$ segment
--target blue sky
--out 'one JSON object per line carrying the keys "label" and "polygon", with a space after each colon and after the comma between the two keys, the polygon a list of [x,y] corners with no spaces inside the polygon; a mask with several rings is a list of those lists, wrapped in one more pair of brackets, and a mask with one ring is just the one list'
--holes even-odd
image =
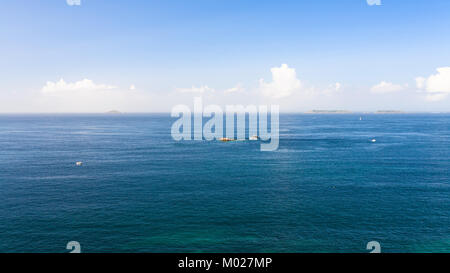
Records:
{"label": "blue sky", "polygon": [[306,111],[312,109],[348,109],[356,111],[386,109],[396,109],[408,111],[450,111],[450,99],[450,63],[450,0],[382,0],[380,5],[368,5],[367,0],[254,1],[248,0],[234,1],[196,0],[170,1],[81,0],[81,5],[68,5],[66,0],[3,0],[0,12],[0,112],[101,112],[112,108],[130,112],[168,111],[177,103],[192,103],[192,97],[202,95],[209,103],[279,104],[282,111]]}

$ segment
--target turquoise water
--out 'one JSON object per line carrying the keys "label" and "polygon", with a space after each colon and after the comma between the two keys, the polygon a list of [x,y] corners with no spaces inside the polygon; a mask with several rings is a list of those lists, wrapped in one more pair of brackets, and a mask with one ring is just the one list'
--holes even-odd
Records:
{"label": "turquoise water", "polygon": [[[213,141],[174,142],[169,134],[173,120],[168,114],[155,115],[0,115],[0,252],[66,252],[67,241],[79,241],[83,252],[366,252],[367,241],[379,241],[383,252],[450,252],[450,115],[364,115],[361,122],[358,115],[280,115],[280,146],[277,152],[261,152],[258,142],[242,142],[224,143]],[[75,161],[84,161],[83,167],[75,167]]]}

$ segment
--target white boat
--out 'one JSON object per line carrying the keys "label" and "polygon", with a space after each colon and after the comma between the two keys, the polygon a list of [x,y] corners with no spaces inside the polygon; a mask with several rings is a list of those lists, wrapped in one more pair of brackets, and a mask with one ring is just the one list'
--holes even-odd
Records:
{"label": "white boat", "polygon": [[252,136],[248,139],[252,141],[259,140],[259,137],[255,135],[253,136]]}
{"label": "white boat", "polygon": [[375,143],[376,141],[376,139],[372,139],[371,142]]}
{"label": "white boat", "polygon": [[76,162],[76,166],[82,166],[83,164],[83,162],[79,161],[80,162]]}

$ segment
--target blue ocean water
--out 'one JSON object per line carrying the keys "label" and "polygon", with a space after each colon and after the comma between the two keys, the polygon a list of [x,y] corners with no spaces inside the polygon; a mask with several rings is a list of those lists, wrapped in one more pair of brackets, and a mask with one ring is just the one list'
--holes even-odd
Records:
{"label": "blue ocean water", "polygon": [[[450,252],[450,115],[439,114],[363,115],[363,121],[359,120],[360,115],[280,115],[280,146],[276,152],[261,152],[259,142],[174,141],[169,132],[174,120],[167,114],[131,115],[0,115],[0,252],[66,252],[67,241],[79,241],[83,252],[368,252],[365,245],[370,241],[380,241],[382,252]],[[76,161],[84,161],[83,167],[74,166]]]}

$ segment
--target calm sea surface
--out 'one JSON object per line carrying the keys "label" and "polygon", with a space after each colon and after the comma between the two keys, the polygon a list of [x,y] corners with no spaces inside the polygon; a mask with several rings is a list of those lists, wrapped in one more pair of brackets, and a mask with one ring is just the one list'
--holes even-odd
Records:
{"label": "calm sea surface", "polygon": [[[152,115],[0,115],[0,252],[66,252],[67,241],[79,241],[83,252],[364,252],[368,241],[379,241],[383,252],[450,252],[450,115],[362,115],[363,121],[359,120],[360,115],[280,115],[280,147],[276,152],[261,152],[259,142],[173,141],[169,131],[174,120],[168,114]],[[74,166],[76,161],[83,161],[83,167]]]}

